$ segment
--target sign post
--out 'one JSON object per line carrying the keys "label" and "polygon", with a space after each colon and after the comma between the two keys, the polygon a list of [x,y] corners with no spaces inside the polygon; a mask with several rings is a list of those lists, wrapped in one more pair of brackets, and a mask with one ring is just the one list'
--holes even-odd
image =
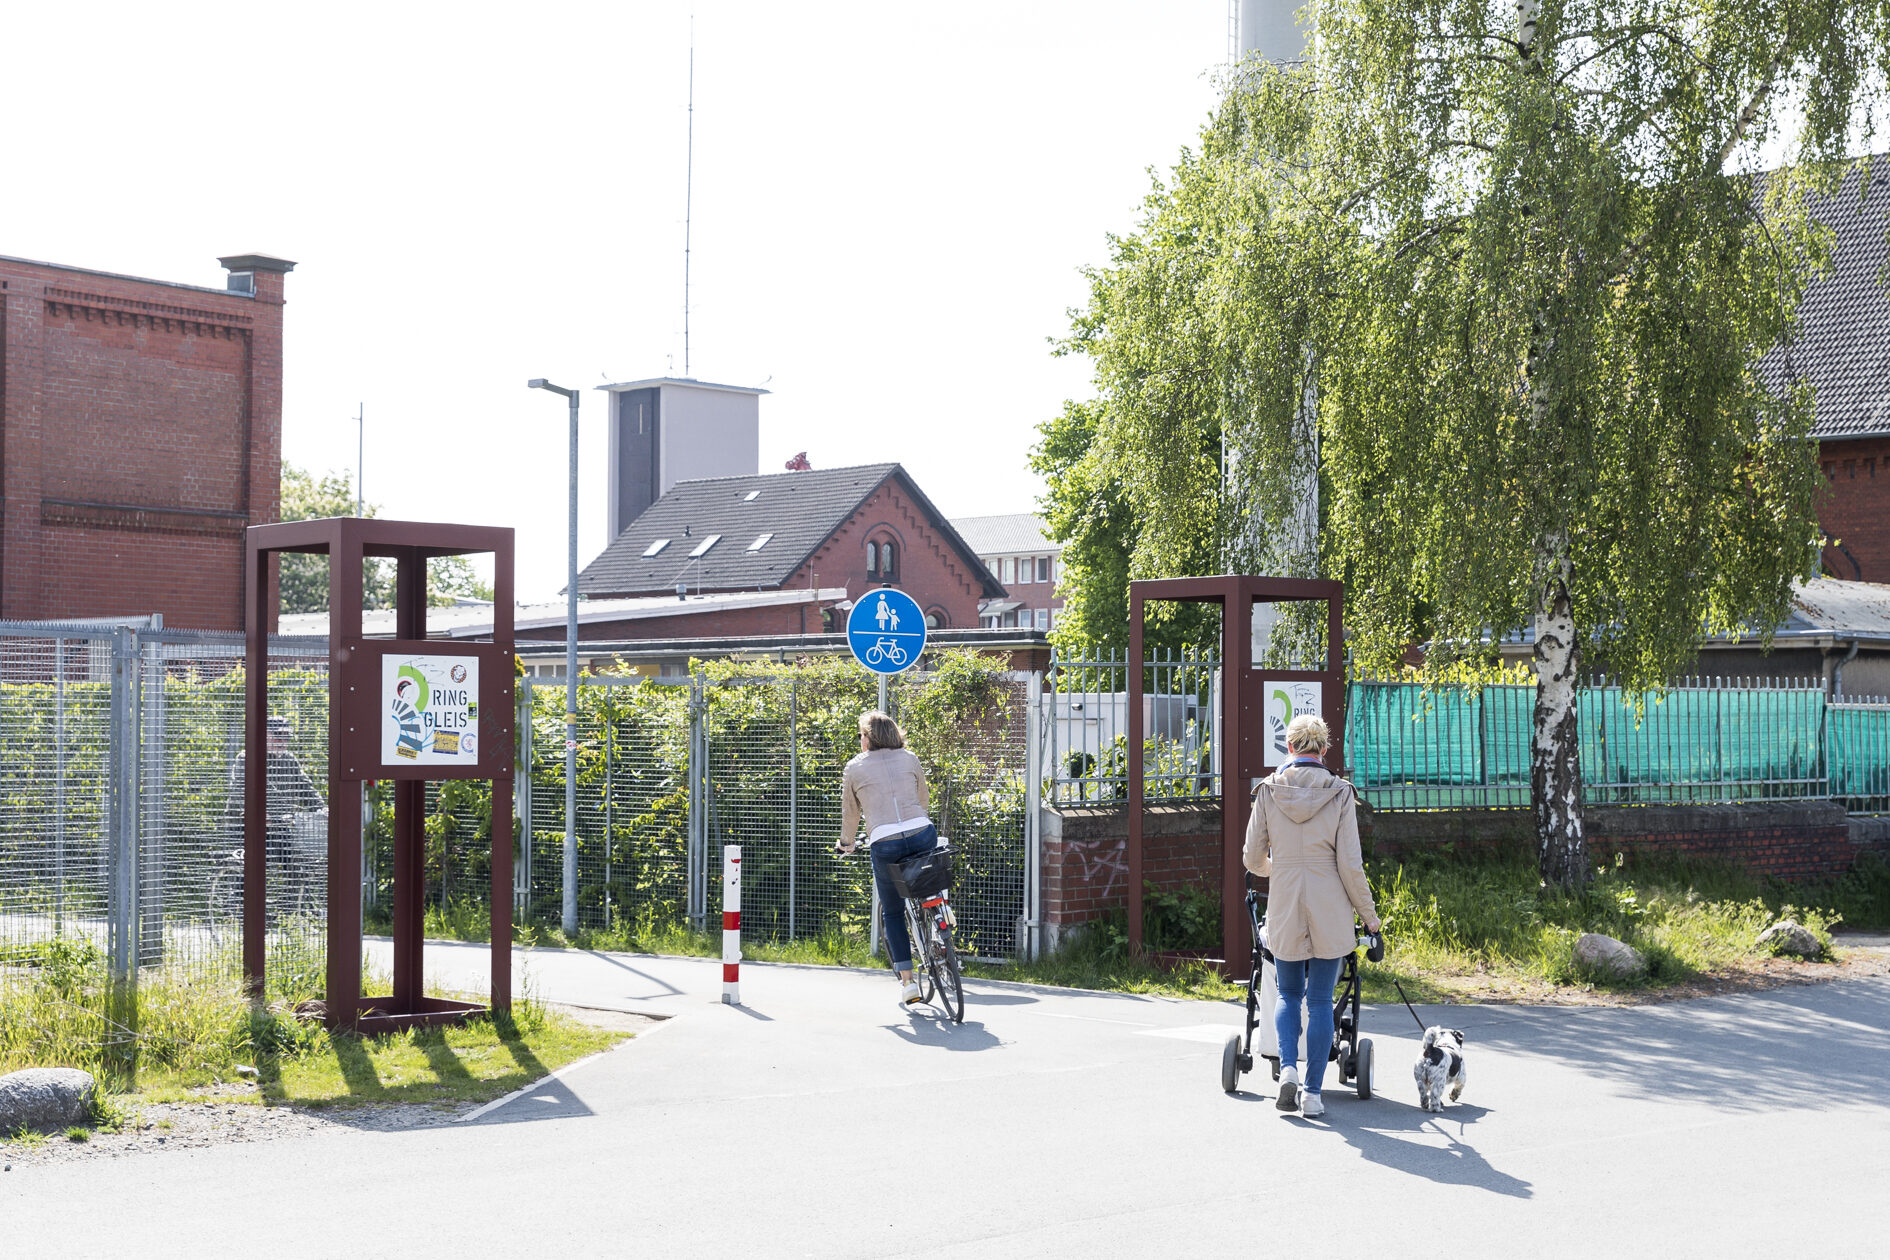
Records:
{"label": "sign post", "polygon": [[[878,709],[887,712],[887,679],[916,665],[928,639],[923,612],[911,597],[894,588],[880,588],[866,592],[854,605],[848,616],[847,634],[850,651],[863,666],[878,676]],[[874,880],[870,922],[872,949],[877,954],[880,923],[880,902],[877,884]]]}

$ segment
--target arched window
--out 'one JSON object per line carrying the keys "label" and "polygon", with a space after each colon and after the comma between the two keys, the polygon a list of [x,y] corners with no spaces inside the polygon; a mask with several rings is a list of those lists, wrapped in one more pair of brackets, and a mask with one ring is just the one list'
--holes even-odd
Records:
{"label": "arched window", "polygon": [[879,551],[877,542],[869,541],[866,545],[866,566],[869,577],[876,573],[878,569],[878,559]]}
{"label": "arched window", "polygon": [[896,548],[894,542],[886,541],[880,545],[880,555],[879,574],[884,579],[890,579],[896,576],[897,569],[896,560]]}
{"label": "arched window", "polygon": [[925,621],[929,630],[935,630],[945,627],[949,622],[944,610],[935,606],[926,610]]}

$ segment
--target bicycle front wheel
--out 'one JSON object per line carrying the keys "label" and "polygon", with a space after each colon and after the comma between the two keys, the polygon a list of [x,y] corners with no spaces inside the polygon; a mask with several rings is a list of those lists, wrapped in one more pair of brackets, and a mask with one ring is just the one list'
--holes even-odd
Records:
{"label": "bicycle front wheel", "polygon": [[928,962],[937,986],[940,1005],[954,1023],[962,1023],[964,1016],[964,994],[961,971],[950,929],[940,926],[935,931],[928,954]]}

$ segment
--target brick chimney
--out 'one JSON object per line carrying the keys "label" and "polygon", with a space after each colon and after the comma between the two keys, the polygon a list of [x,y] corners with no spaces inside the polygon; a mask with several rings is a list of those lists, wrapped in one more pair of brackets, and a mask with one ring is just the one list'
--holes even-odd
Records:
{"label": "brick chimney", "polygon": [[260,301],[281,304],[284,300],[284,276],[296,266],[295,262],[260,253],[248,253],[222,257],[217,261],[230,272],[226,285],[230,292],[250,296]]}

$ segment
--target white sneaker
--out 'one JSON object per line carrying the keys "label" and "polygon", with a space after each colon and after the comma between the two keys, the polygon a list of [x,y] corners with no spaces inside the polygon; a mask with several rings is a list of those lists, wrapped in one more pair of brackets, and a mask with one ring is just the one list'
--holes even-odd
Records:
{"label": "white sneaker", "polygon": [[1325,1109],[1320,1094],[1307,1092],[1302,1094],[1300,1113],[1303,1118],[1316,1118],[1323,1115]]}
{"label": "white sneaker", "polygon": [[1282,1111],[1289,1112],[1297,1110],[1299,1104],[1300,1086],[1296,1067],[1289,1066],[1282,1069],[1280,1079],[1280,1088],[1275,1107]]}
{"label": "white sneaker", "polygon": [[901,996],[901,1005],[908,1006],[921,1003],[921,990],[916,980],[903,985]]}

